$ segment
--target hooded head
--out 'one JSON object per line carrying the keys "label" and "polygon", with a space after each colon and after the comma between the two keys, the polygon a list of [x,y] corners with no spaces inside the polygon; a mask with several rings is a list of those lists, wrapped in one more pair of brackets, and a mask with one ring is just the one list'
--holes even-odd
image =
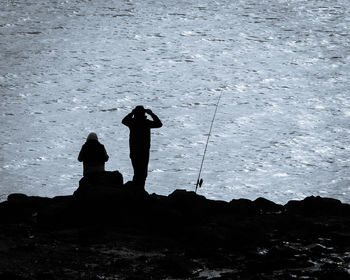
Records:
{"label": "hooded head", "polygon": [[140,106],[136,106],[134,110],[134,115],[136,119],[144,119],[146,117],[145,114],[145,110],[143,106],[139,105]]}
{"label": "hooded head", "polygon": [[93,140],[94,140],[98,141],[98,137],[96,133],[92,132],[88,135],[88,136],[86,141]]}

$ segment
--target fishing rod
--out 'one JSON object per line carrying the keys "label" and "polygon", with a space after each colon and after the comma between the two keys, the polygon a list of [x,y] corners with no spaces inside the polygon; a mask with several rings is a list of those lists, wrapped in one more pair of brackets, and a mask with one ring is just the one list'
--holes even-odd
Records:
{"label": "fishing rod", "polygon": [[198,177],[196,184],[195,193],[197,193],[198,186],[199,187],[201,187],[203,183],[203,179],[201,177],[201,173],[203,166],[204,161],[207,150],[208,145],[211,134],[212,129],[216,115],[219,103],[222,96],[223,91],[222,90],[217,101],[213,117],[211,123],[211,124],[208,135],[207,139],[206,144],[203,155],[199,172]]}

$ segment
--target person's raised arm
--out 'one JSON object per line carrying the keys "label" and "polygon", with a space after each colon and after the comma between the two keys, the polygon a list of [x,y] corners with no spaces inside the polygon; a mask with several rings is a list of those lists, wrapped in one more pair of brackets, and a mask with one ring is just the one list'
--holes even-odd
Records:
{"label": "person's raised arm", "polygon": [[134,112],[133,110],[132,112],[127,115],[123,118],[122,123],[123,124],[129,127],[131,124]]}
{"label": "person's raised arm", "polygon": [[151,128],[158,128],[162,127],[162,123],[156,114],[155,114],[149,109],[145,109],[145,112],[151,116],[153,121],[151,121]]}

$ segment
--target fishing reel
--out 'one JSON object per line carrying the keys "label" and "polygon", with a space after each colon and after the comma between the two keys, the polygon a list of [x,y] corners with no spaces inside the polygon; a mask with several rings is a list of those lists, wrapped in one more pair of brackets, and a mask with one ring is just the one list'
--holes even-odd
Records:
{"label": "fishing reel", "polygon": [[197,192],[198,186],[200,189],[203,183],[203,179],[201,177],[200,179],[198,178],[197,180],[195,192]]}

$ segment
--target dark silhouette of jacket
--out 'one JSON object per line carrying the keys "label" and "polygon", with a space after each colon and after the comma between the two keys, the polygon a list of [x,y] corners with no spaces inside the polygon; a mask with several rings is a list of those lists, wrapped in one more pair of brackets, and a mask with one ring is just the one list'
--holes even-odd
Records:
{"label": "dark silhouette of jacket", "polygon": [[107,162],[109,158],[104,146],[98,140],[92,139],[90,139],[86,141],[86,142],[82,147],[78,157],[78,161],[83,162],[83,174],[84,176],[99,172],[101,172],[105,171],[105,162]]}
{"label": "dark silhouette of jacket", "polygon": [[143,119],[138,119],[134,118],[129,114],[123,119],[122,123],[127,126],[128,126],[130,130],[129,143],[130,148],[130,152],[138,152],[149,151],[151,144],[151,136],[150,128],[159,128],[163,125],[156,115],[153,115],[153,121],[145,118]]}

